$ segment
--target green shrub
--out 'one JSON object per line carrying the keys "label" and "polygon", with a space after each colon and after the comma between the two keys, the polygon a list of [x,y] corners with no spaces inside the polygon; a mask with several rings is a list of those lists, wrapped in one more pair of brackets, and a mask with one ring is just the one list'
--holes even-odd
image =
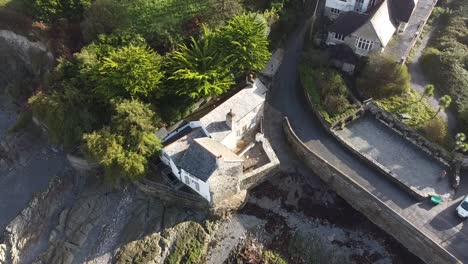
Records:
{"label": "green shrub", "polygon": [[326,96],[323,102],[323,106],[325,110],[333,116],[334,116],[343,112],[350,106],[350,104],[347,98],[343,95],[331,95],[333,94]]}
{"label": "green shrub", "polygon": [[423,133],[429,140],[438,144],[447,146],[449,138],[448,127],[447,123],[440,119],[440,118],[436,118],[429,121],[423,126],[422,131]]}
{"label": "green shrub", "polygon": [[373,98],[375,99],[389,97],[395,95],[400,95],[405,93],[409,90],[411,77],[406,66],[399,64],[392,58],[376,54],[369,57],[369,61],[360,75],[357,81],[357,87],[366,98]]}

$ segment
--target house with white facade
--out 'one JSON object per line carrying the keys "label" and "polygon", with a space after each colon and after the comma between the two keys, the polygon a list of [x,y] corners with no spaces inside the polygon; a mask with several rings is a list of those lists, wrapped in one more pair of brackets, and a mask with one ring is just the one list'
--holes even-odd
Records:
{"label": "house with white facade", "polygon": [[327,0],[325,6],[325,15],[333,21],[329,28],[326,43],[330,45],[344,44],[352,48],[357,55],[366,56],[373,52],[382,52],[395,33],[404,31],[416,5],[417,0]]}
{"label": "house with white facade", "polygon": [[240,149],[238,144],[244,136],[258,127],[262,118],[267,89],[259,79],[255,79],[252,85],[245,87],[204,116],[198,121],[189,122],[167,135],[163,140],[163,147],[160,157],[162,162],[170,168],[173,175],[212,204],[223,200],[239,192],[240,184],[243,174],[243,167],[244,159],[240,155]]}

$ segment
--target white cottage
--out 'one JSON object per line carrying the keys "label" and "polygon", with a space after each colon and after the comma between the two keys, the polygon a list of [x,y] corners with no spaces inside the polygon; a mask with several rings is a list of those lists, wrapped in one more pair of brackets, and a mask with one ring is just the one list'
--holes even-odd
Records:
{"label": "white cottage", "polygon": [[172,172],[178,179],[212,203],[223,200],[239,191],[239,182],[243,172],[243,159],[236,154],[238,152],[237,145],[242,138],[259,124],[262,117],[267,89],[260,80],[256,79],[252,85],[244,88],[197,121],[190,122],[170,133],[163,140],[164,147],[161,153],[161,159],[163,163],[170,167]]}

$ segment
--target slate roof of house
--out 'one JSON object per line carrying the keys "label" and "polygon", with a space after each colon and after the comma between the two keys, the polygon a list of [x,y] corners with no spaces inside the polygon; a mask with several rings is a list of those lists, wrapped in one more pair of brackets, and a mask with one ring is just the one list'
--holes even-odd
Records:
{"label": "slate roof of house", "polygon": [[392,22],[389,11],[389,2],[385,0],[374,7],[369,14],[352,11],[346,12],[339,15],[339,16],[331,26],[329,31],[338,33],[347,36],[355,32],[364,25],[369,22],[375,30],[376,34],[380,41],[384,47],[389,42],[394,33],[396,29]]}
{"label": "slate roof of house", "polygon": [[177,163],[180,158],[181,158],[183,154],[190,146],[196,138],[206,137],[206,135],[203,130],[203,129],[199,127],[194,129],[190,128],[189,127],[187,131],[180,131],[186,134],[182,134],[182,136],[178,136],[177,140],[173,141],[168,144],[164,146],[164,152],[170,156],[173,161]]}
{"label": "slate roof of house", "polygon": [[353,11],[349,11],[339,15],[339,16],[334,22],[329,29],[329,31],[334,32],[341,34],[345,36],[349,35],[354,32],[367,22],[369,18],[369,15],[367,14]]}
{"label": "slate roof of house", "polygon": [[395,20],[396,24],[398,21],[407,22],[408,22],[415,7],[417,2],[417,0],[389,0],[389,5],[391,17]]}
{"label": "slate roof of house", "polygon": [[238,156],[222,144],[208,137],[194,139],[193,143],[181,158],[177,165],[184,170],[196,177],[206,182],[211,176],[215,174],[218,168],[218,162],[243,162],[243,159]]}
{"label": "slate roof of house", "polygon": [[231,108],[235,115],[234,120],[235,121],[239,120],[249,113],[264,102],[267,89],[259,79],[256,78],[252,88],[247,87],[241,90],[230,98],[217,107],[200,119],[203,125],[213,139],[220,142],[230,134],[231,130],[226,123],[226,114],[230,112]]}

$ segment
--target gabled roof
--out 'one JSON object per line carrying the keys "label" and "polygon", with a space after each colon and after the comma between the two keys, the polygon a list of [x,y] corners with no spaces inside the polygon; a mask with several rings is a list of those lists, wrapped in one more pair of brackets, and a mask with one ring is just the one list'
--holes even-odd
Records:
{"label": "gabled roof", "polygon": [[168,142],[164,147],[164,152],[167,153],[176,163],[180,159],[183,154],[190,146],[193,142],[193,140],[197,138],[206,137],[206,135],[201,127],[193,128],[188,127],[182,131],[177,136],[176,140]]}
{"label": "gabled roof", "polygon": [[[387,0],[384,0],[371,16],[370,21],[379,39],[383,46],[386,46],[392,37],[396,29],[391,20],[388,4]],[[413,0],[406,0],[411,1]]]}
{"label": "gabled roof", "polygon": [[208,137],[198,138],[193,140],[193,143],[180,160],[177,165],[184,170],[196,177],[206,182],[213,174],[215,174],[218,168],[218,162],[243,162],[243,159],[238,156],[222,144]]}
{"label": "gabled roof", "polygon": [[[357,31],[362,27],[368,23],[372,26],[379,40],[384,47],[389,42],[394,33],[396,29],[391,20],[389,10],[388,4],[387,0],[384,0],[383,2],[377,5],[373,8],[369,14],[352,11],[347,12],[340,14],[333,24],[330,28],[329,31],[338,33],[347,36]],[[407,0],[412,1],[414,0]]]}
{"label": "gabled roof", "polygon": [[369,18],[369,14],[361,13],[353,11],[349,11],[341,14],[339,16],[330,27],[329,31],[334,32],[341,34],[345,36],[349,35],[354,32],[367,22]]}
{"label": "gabled roof", "polygon": [[242,118],[264,102],[267,89],[259,79],[255,79],[253,86],[244,88],[200,119],[203,125],[213,139],[220,142],[231,133],[231,129],[226,124],[226,114],[230,112],[231,108],[235,116],[234,122]]}

